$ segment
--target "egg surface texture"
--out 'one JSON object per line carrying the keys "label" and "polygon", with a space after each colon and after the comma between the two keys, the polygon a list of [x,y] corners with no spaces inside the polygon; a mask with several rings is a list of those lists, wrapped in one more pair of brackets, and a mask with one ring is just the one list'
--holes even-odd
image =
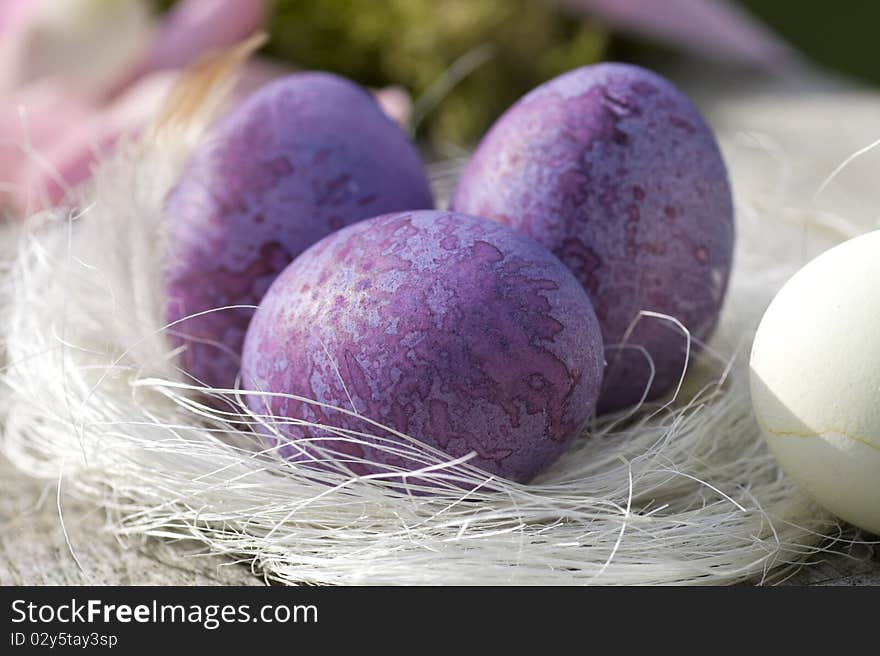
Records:
{"label": "egg surface texture", "polygon": [[873,232],[845,242],[814,259],[788,281],[768,307],[756,334],[751,355],[751,393],[757,419],[769,445],[785,473],[819,504],[843,519],[874,533],[880,533],[880,281],[880,232]]}
{"label": "egg surface texture", "polygon": [[[593,410],[601,382],[603,349],[600,330],[587,295],[566,267],[536,242],[502,225],[483,219],[434,210],[379,216],[329,236],[305,252],[274,282],[250,325],[243,355],[243,380],[248,390],[292,394],[351,411],[456,457],[477,452],[470,464],[517,481],[526,482],[553,462],[585,425]],[[289,441],[279,452],[294,460],[305,446],[290,443],[298,438],[315,439],[339,459],[354,458],[351,469],[360,474],[374,472],[382,464],[412,470],[427,463],[372,446],[375,440],[360,444],[323,438],[328,432],[285,425],[282,429]],[[255,412],[366,432],[388,439],[390,435],[356,417],[288,398],[251,396],[248,401]]]}
{"label": "egg surface texture", "polygon": [[451,209],[500,221],[536,239],[566,263],[588,292],[602,328],[608,363],[598,411],[607,412],[660,396],[678,382],[684,369],[687,337],[672,321],[643,317],[628,334],[643,309],[675,317],[698,340],[705,340],[714,327],[727,285],[734,236],[732,203],[726,170],[714,136],[690,100],[660,76],[638,67],[608,63],[576,69],[535,89],[510,108],[489,131],[464,169],[452,198]]}
{"label": "egg surface texture", "polygon": [[182,367],[199,381],[214,387],[231,388],[239,371],[241,347],[253,309],[210,310],[236,305],[257,305],[275,277],[301,252],[331,232],[368,217],[397,210],[432,208],[433,201],[425,171],[410,140],[382,111],[367,92],[343,78],[323,73],[299,73],[276,81],[258,90],[217,125],[210,140],[195,154],[166,203],[170,253],[166,281],[169,323],[206,311],[171,327],[174,344],[187,346],[182,355]]}

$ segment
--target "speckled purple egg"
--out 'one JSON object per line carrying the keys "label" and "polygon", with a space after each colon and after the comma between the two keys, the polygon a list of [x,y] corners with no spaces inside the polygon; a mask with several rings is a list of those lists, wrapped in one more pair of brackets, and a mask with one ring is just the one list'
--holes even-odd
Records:
{"label": "speckled purple egg", "polygon": [[[601,383],[603,356],[601,333],[588,297],[576,279],[558,259],[531,239],[491,220],[438,211],[388,214],[353,225],[322,240],[294,261],[271,286],[249,327],[243,355],[242,376],[246,389],[295,395],[341,408],[427,443],[455,458],[473,451],[478,455],[472,462],[486,471],[525,483],[552,463],[591,417]],[[378,430],[357,417],[283,397],[250,396],[252,410],[264,415],[269,401],[272,415],[376,434]],[[413,470],[418,462],[373,446],[323,438],[317,429],[283,428],[288,439],[308,438],[335,452],[355,456],[354,472],[367,474],[382,464]],[[279,449],[286,457],[295,458],[301,447],[289,442]]]}
{"label": "speckled purple egg", "polygon": [[257,305],[276,276],[300,253],[330,233],[365,218],[394,211],[433,208],[433,199],[422,163],[410,140],[382,111],[367,91],[344,79],[327,73],[301,73],[282,78],[258,90],[217,125],[210,140],[195,154],[166,204],[171,252],[166,279],[169,323],[202,312],[173,326],[172,335],[177,344],[183,344],[182,367],[195,378],[214,387],[232,387],[239,370],[242,343],[253,309],[210,310],[237,305]]}
{"label": "speckled purple egg", "polygon": [[[491,218],[529,235],[556,254],[572,270],[588,292],[602,328],[608,363],[598,409],[604,413],[637,403],[646,391],[648,400],[665,394],[679,379],[684,368],[687,339],[672,322],[643,317],[623,344],[629,328],[644,309],[677,318],[696,340],[705,340],[714,328],[727,285],[734,238],[732,202],[726,169],[713,134],[691,101],[664,78],[636,66],[608,63],[576,69],[536,88],[510,108],[483,139],[461,176],[451,202],[452,210]],[[656,374],[651,384],[651,364],[652,360]]]}

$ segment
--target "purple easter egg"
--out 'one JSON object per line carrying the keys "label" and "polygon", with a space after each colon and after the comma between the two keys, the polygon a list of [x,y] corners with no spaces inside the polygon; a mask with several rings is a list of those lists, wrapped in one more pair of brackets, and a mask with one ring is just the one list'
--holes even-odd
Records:
{"label": "purple easter egg", "polygon": [[255,92],[217,125],[210,140],[195,153],[168,199],[166,209],[171,252],[166,277],[168,322],[188,317],[170,328],[173,343],[186,346],[180,359],[185,372],[209,386],[224,388],[233,386],[239,370],[242,343],[253,309],[210,310],[239,305],[257,305],[276,276],[300,253],[330,233],[365,218],[394,211],[433,208],[433,200],[425,170],[411,141],[382,111],[367,91],[344,79],[327,73],[299,73],[277,80]]}
{"label": "purple easter egg", "polygon": [[[473,464],[491,473],[524,483],[551,464],[582,429],[593,411],[603,376],[602,336],[589,299],[578,281],[557,258],[528,237],[487,219],[439,211],[419,211],[384,215],[353,225],[320,241],[291,264],[271,286],[250,325],[243,353],[242,377],[246,389],[295,395],[347,410],[430,445],[455,458],[476,451]],[[297,459],[304,443],[292,444],[299,438],[311,439],[342,457],[353,456],[352,470],[360,474],[375,472],[380,464],[412,470],[420,465],[413,459],[367,444],[320,438],[328,433],[286,424],[282,430],[288,440],[279,450],[285,457]],[[254,395],[247,402],[256,413],[286,417],[378,435],[376,427],[348,414],[285,397]],[[383,440],[394,435],[380,431]]]}
{"label": "purple easter egg", "polygon": [[726,169],[713,134],[691,101],[664,78],[636,66],[608,63],[576,69],[537,88],[513,105],[487,133],[460,177],[450,207],[455,211],[482,216],[508,225],[535,239],[559,257],[575,274],[589,294],[602,328],[608,364],[598,405],[599,413],[619,409],[667,393],[680,379],[685,363],[687,336],[670,321],[643,317],[628,336],[627,332],[642,310],[673,316],[685,326],[695,340],[706,340],[716,323],[728,281],[734,237],[732,200]]}

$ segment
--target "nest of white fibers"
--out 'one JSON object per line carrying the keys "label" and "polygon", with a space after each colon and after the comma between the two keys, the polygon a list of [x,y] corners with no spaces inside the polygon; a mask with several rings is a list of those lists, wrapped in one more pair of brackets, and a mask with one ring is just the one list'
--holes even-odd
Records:
{"label": "nest of white fibers", "polygon": [[[389,446],[425,464],[416,474],[386,468],[373,476],[354,477],[343,467],[310,468],[280,458],[258,429],[272,422],[245,409],[243,392],[198,388],[179,369],[167,338],[161,277],[165,258],[163,201],[187,158],[204,136],[225,84],[213,86],[201,72],[201,88],[181,88],[158,128],[120,149],[96,168],[93,185],[76,212],[60,210],[32,217],[3,266],[2,335],[6,363],[2,371],[2,450],[16,466],[32,475],[63,482],[64,490],[106,510],[109,526],[122,540],[154,538],[197,540],[207,553],[226,555],[247,564],[270,581],[317,584],[711,584],[778,581],[842,534],[837,522],[798,492],[779,470],[754,421],[747,384],[750,338],[771,295],[801,263],[804,234],[829,245],[845,236],[808,212],[783,211],[783,200],[755,202],[739,193],[737,200],[738,243],[731,287],[719,328],[703,354],[689,366],[676,399],[593,421],[552,469],[528,486],[491,476],[407,437]],[[736,184],[736,150],[756,146],[724,139]],[[447,183],[455,162],[436,167],[438,183]],[[347,433],[346,440],[369,440],[370,436]]]}

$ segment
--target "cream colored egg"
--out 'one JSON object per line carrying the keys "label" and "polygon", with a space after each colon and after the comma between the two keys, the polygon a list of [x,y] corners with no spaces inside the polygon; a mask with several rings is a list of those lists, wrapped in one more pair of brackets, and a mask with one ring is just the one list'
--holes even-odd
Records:
{"label": "cream colored egg", "polygon": [[751,355],[751,394],[756,417],[769,445],[785,473],[821,505],[843,519],[874,533],[880,533],[880,230],[843,243],[814,259],[788,281],[768,308],[757,331]]}

